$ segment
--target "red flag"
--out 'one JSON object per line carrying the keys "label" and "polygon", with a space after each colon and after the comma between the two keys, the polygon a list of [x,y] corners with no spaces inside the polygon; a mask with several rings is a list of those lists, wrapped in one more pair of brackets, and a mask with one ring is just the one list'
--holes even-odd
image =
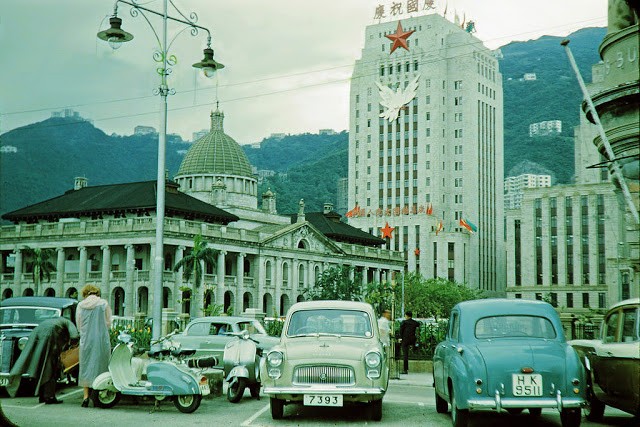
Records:
{"label": "red flag", "polygon": [[441,219],[436,227],[436,237],[441,230],[442,232],[444,228],[442,220]]}
{"label": "red flag", "polygon": [[428,207],[427,205],[426,214],[428,215],[432,215],[433,211],[433,208],[431,203],[429,203]]}

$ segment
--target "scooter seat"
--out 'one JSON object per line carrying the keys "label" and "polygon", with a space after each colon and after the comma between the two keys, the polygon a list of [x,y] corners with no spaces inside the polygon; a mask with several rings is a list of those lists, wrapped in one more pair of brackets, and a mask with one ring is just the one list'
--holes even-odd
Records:
{"label": "scooter seat", "polygon": [[171,350],[167,349],[154,350],[153,349],[148,351],[148,356],[153,358],[164,357],[169,355]]}
{"label": "scooter seat", "polygon": [[183,349],[179,348],[172,351],[171,354],[176,357],[183,357],[190,356],[196,353],[196,349]]}

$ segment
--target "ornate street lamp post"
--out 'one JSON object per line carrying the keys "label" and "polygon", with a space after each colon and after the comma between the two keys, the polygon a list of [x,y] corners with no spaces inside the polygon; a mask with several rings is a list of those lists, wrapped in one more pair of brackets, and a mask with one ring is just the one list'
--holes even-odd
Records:
{"label": "ornate street lamp post", "polygon": [[[121,29],[122,19],[117,16],[118,3],[123,3],[132,7],[130,11],[131,16],[135,17],[142,15],[154,34],[158,43],[159,50],[154,53],[153,57],[155,61],[162,64],[157,70],[161,80],[158,88],[154,90],[154,94],[161,96],[161,117],[158,144],[156,219],[155,251],[154,266],[153,308],[152,313],[153,321],[152,339],[160,338],[162,323],[163,293],[163,243],[165,208],[165,153],[167,129],[167,95],[176,93],[174,89],[170,89],[167,85],[167,77],[171,72],[171,66],[175,65],[177,61],[176,55],[169,55],[169,48],[177,36],[189,28],[191,35],[196,36],[201,29],[207,33],[207,46],[204,50],[204,58],[200,62],[193,64],[193,67],[202,69],[206,77],[212,77],[215,72],[225,66],[213,60],[213,51],[211,47],[211,34],[208,29],[196,24],[198,17],[193,11],[188,18],[171,2],[181,18],[176,18],[168,15],[167,10],[168,0],[163,0],[163,12],[158,12],[138,4],[135,0],[131,2],[123,0],[116,0],[113,15],[110,19],[110,28],[98,33],[97,37],[102,40],[107,41],[113,49],[118,49],[122,43],[133,39],[133,35]],[[167,24],[169,20],[185,25],[183,29],[176,34],[169,44],[167,44]],[[151,23],[147,15],[155,15],[162,18],[162,28],[160,37]]]}

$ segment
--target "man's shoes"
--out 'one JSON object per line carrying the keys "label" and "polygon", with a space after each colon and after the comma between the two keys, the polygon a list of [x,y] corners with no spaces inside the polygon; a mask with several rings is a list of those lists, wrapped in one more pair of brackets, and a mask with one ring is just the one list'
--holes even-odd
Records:
{"label": "man's shoes", "polygon": [[55,397],[49,397],[51,398],[47,398],[44,402],[46,404],[61,404],[64,402],[61,400],[59,400]]}
{"label": "man's shoes", "polygon": [[89,406],[89,398],[85,398],[87,399],[84,399],[81,405],[81,407],[86,408]]}

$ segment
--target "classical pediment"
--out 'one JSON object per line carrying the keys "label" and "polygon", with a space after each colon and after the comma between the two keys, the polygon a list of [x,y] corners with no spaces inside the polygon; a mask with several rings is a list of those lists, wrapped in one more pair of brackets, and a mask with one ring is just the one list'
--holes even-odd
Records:
{"label": "classical pediment", "polygon": [[271,248],[292,249],[297,249],[304,248],[312,252],[321,253],[342,253],[344,252],[337,244],[320,232],[312,225],[308,222],[292,224],[282,228],[273,234],[267,237],[260,242],[262,246]]}

